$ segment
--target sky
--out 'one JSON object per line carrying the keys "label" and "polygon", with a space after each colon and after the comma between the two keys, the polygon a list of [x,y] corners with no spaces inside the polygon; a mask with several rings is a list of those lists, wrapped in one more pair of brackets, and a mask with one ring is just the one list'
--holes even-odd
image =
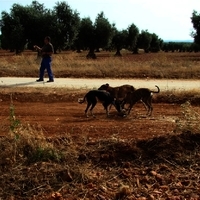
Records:
{"label": "sky", "polygon": [[[110,23],[115,23],[118,30],[127,29],[129,25],[134,24],[138,27],[139,31],[146,30],[150,33],[155,33],[160,38],[164,40],[194,40],[190,35],[193,30],[193,25],[191,21],[192,14],[195,9],[200,14],[200,0],[168,0],[164,1],[160,0],[67,0],[66,3],[70,6],[72,10],[76,10],[80,15],[81,18],[90,17],[93,22],[99,13],[103,11],[105,16]],[[32,1],[22,0],[1,0],[0,5],[0,12],[5,11],[9,13],[12,6],[15,3],[19,4],[23,6],[30,5]],[[44,4],[45,8],[53,9],[57,2],[63,2],[63,0],[37,0],[38,3]]]}

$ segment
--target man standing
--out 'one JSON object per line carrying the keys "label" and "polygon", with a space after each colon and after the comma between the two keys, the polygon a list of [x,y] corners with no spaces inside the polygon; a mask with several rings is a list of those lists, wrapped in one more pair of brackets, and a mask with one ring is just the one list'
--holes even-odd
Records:
{"label": "man standing", "polygon": [[35,81],[38,81],[36,82],[44,81],[44,74],[46,68],[49,78],[50,79],[46,82],[54,82],[54,79],[51,67],[52,58],[51,57],[54,51],[53,45],[51,44],[50,40],[51,40],[49,36],[46,36],[44,39],[44,46],[41,48],[36,45],[34,45],[34,48],[39,51],[41,52],[42,58],[40,69],[39,79]]}

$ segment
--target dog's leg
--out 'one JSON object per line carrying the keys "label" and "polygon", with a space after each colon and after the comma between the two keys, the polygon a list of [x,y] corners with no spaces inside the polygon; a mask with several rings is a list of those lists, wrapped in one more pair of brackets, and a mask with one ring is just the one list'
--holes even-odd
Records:
{"label": "dog's leg", "polygon": [[111,110],[112,104],[110,104],[109,109],[110,110]]}
{"label": "dog's leg", "polygon": [[93,117],[95,117],[95,115],[93,113],[93,108],[96,106],[97,102],[96,97],[95,99],[92,103],[92,105],[90,109],[90,112]]}
{"label": "dog's leg", "polygon": [[140,102],[142,102],[144,107],[146,111],[146,114],[148,117],[151,107],[150,103],[149,105],[149,100],[151,96],[144,96],[146,97],[142,97],[140,100]]}
{"label": "dog's leg", "polygon": [[130,106],[132,104],[125,102],[127,101],[123,100],[120,102],[119,100],[119,111],[117,112],[124,113],[129,113],[130,111],[129,112]]}
{"label": "dog's leg", "polygon": [[153,108],[152,105],[152,94],[147,100],[148,111],[147,115],[150,116],[152,115]]}
{"label": "dog's leg", "polygon": [[90,117],[88,115],[88,110],[92,103],[89,101],[87,103],[87,108],[86,106],[85,113],[86,117]]}
{"label": "dog's leg", "polygon": [[[130,112],[131,103],[128,103],[127,105],[127,102],[123,100],[120,104],[120,112],[124,112],[128,115]],[[126,105],[126,108],[125,106]]]}
{"label": "dog's leg", "polygon": [[130,103],[130,106],[129,104],[127,115],[129,115],[132,108],[134,104],[135,103]]}
{"label": "dog's leg", "polygon": [[146,110],[146,115],[149,116],[150,111],[150,107],[148,103],[146,102],[144,103]]}
{"label": "dog's leg", "polygon": [[109,116],[109,111],[107,106],[106,108],[106,114],[108,118]]}
{"label": "dog's leg", "polygon": [[142,99],[141,98],[140,103],[141,101],[146,111],[148,112],[148,107],[146,101],[146,99]]}
{"label": "dog's leg", "polygon": [[153,107],[151,105],[149,115],[150,117],[152,115]]}
{"label": "dog's leg", "polygon": [[110,104],[114,105],[115,109],[120,113],[122,112],[121,103],[119,101],[115,100]]}
{"label": "dog's leg", "polygon": [[108,118],[109,116],[109,111],[108,106],[113,104],[109,104],[105,102],[102,104],[105,110],[106,110],[106,114]]}
{"label": "dog's leg", "polygon": [[123,99],[121,103],[119,103],[120,105],[120,109],[123,110],[126,103],[125,99],[124,101]]}

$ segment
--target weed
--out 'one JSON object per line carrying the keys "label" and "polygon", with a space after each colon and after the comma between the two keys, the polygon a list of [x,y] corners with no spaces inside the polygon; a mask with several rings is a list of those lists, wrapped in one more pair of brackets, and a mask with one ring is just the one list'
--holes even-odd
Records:
{"label": "weed", "polygon": [[182,114],[183,115],[183,119],[180,119],[176,120],[177,130],[183,132],[197,133],[200,133],[200,123],[199,125],[200,118],[200,114],[194,110],[194,109],[189,101],[184,102],[186,103],[181,104]]}
{"label": "weed", "polygon": [[13,103],[12,94],[10,96],[10,129],[13,133],[15,129],[19,126],[20,122],[20,120],[16,119],[15,114],[15,108]]}
{"label": "weed", "polygon": [[34,149],[33,148],[31,153],[30,151],[30,155],[27,158],[28,163],[40,162],[43,161],[43,162],[46,161],[61,161],[62,157],[62,153],[58,151],[55,150],[55,148],[45,147],[39,146]]}

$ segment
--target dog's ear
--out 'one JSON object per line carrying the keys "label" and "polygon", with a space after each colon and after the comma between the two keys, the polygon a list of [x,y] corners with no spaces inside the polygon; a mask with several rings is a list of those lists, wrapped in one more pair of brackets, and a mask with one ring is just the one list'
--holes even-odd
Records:
{"label": "dog's ear", "polygon": [[109,84],[107,83],[104,85],[106,86],[106,90],[109,88]]}

